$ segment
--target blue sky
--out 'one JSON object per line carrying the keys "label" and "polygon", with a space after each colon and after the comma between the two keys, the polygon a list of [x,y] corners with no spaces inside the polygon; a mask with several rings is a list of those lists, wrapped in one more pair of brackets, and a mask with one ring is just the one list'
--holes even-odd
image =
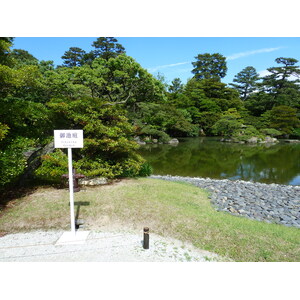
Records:
{"label": "blue sky", "polygon": [[[219,53],[223,55],[227,58],[227,63],[228,71],[226,77],[221,81],[228,83],[232,82],[235,75],[247,66],[254,66],[258,73],[265,74],[267,68],[277,66],[275,59],[279,57],[290,57],[295,58],[300,61],[300,38],[296,37],[116,37],[120,43],[124,46],[127,54],[132,57],[144,68],[154,75],[161,74],[165,77],[166,81],[170,84],[173,79],[177,77],[181,79],[183,83],[193,76],[191,72],[192,68],[191,62],[195,61],[195,56],[199,54],[208,53]],[[62,64],[61,56],[71,47],[79,47],[88,52],[94,48],[90,45],[98,38],[96,37],[15,37],[13,48],[22,49],[26,50],[40,60],[53,60],[56,65]]]}

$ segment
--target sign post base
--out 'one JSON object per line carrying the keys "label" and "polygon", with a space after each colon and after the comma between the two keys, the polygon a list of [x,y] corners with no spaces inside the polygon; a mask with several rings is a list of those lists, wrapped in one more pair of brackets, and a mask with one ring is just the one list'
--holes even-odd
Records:
{"label": "sign post base", "polygon": [[64,232],[55,245],[73,245],[77,244],[80,245],[85,244],[90,231],[78,231],[74,234],[73,232]]}

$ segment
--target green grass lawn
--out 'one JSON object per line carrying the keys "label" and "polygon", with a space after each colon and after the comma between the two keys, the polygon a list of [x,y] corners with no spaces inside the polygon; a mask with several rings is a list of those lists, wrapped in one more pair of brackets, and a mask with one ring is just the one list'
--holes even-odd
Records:
{"label": "green grass lawn", "polygon": [[[75,194],[75,213],[81,219],[85,219],[86,230],[104,230],[114,228],[121,228],[133,230],[140,230],[147,225],[151,232],[189,242],[200,249],[208,250],[235,261],[300,261],[300,230],[275,224],[270,224],[235,216],[222,212],[216,212],[211,205],[206,192],[190,184],[170,182],[156,179],[135,179],[125,180],[115,184],[92,188],[86,188],[80,192]],[[69,196],[68,190],[49,188],[40,188],[31,194],[15,201],[13,207],[5,210],[0,216],[0,231],[9,232],[42,229],[69,229],[70,225]]]}

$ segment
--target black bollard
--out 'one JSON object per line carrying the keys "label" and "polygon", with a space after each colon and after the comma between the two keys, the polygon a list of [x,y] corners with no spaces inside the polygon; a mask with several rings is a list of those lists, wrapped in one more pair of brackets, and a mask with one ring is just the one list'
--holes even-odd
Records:
{"label": "black bollard", "polygon": [[144,233],[143,248],[145,249],[149,249],[149,229],[148,227],[144,227]]}

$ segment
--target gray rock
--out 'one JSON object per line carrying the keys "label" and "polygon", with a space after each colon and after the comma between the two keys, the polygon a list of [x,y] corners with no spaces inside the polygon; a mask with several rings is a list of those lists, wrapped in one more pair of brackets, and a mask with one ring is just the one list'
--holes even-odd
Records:
{"label": "gray rock", "polygon": [[248,142],[246,143],[257,143],[258,142],[258,138],[256,137],[252,137],[246,141]]}
{"label": "gray rock", "polygon": [[273,138],[269,136],[266,136],[264,141],[260,142],[263,143],[275,143],[279,142],[277,138]]}
{"label": "gray rock", "polygon": [[134,138],[134,142],[135,141],[140,145],[146,145],[146,142],[141,140],[139,136],[138,136]]}
{"label": "gray rock", "polygon": [[38,148],[33,151],[23,152],[24,156],[27,160],[27,166],[18,183],[21,187],[23,185],[27,182],[30,181],[33,176],[34,172],[42,163],[41,157],[44,155],[51,153],[55,150],[54,146],[54,142],[50,142],[50,143],[46,145],[43,147]]}
{"label": "gray rock", "polygon": [[178,144],[179,142],[179,140],[175,138],[173,140],[172,138],[169,142],[168,140],[168,144]]}
{"label": "gray rock", "polygon": [[95,178],[87,178],[79,179],[79,184],[82,185],[91,186],[104,185],[108,183],[108,180],[106,178],[102,177],[97,177]]}
{"label": "gray rock", "polygon": [[286,143],[300,143],[300,140],[285,140]]}

